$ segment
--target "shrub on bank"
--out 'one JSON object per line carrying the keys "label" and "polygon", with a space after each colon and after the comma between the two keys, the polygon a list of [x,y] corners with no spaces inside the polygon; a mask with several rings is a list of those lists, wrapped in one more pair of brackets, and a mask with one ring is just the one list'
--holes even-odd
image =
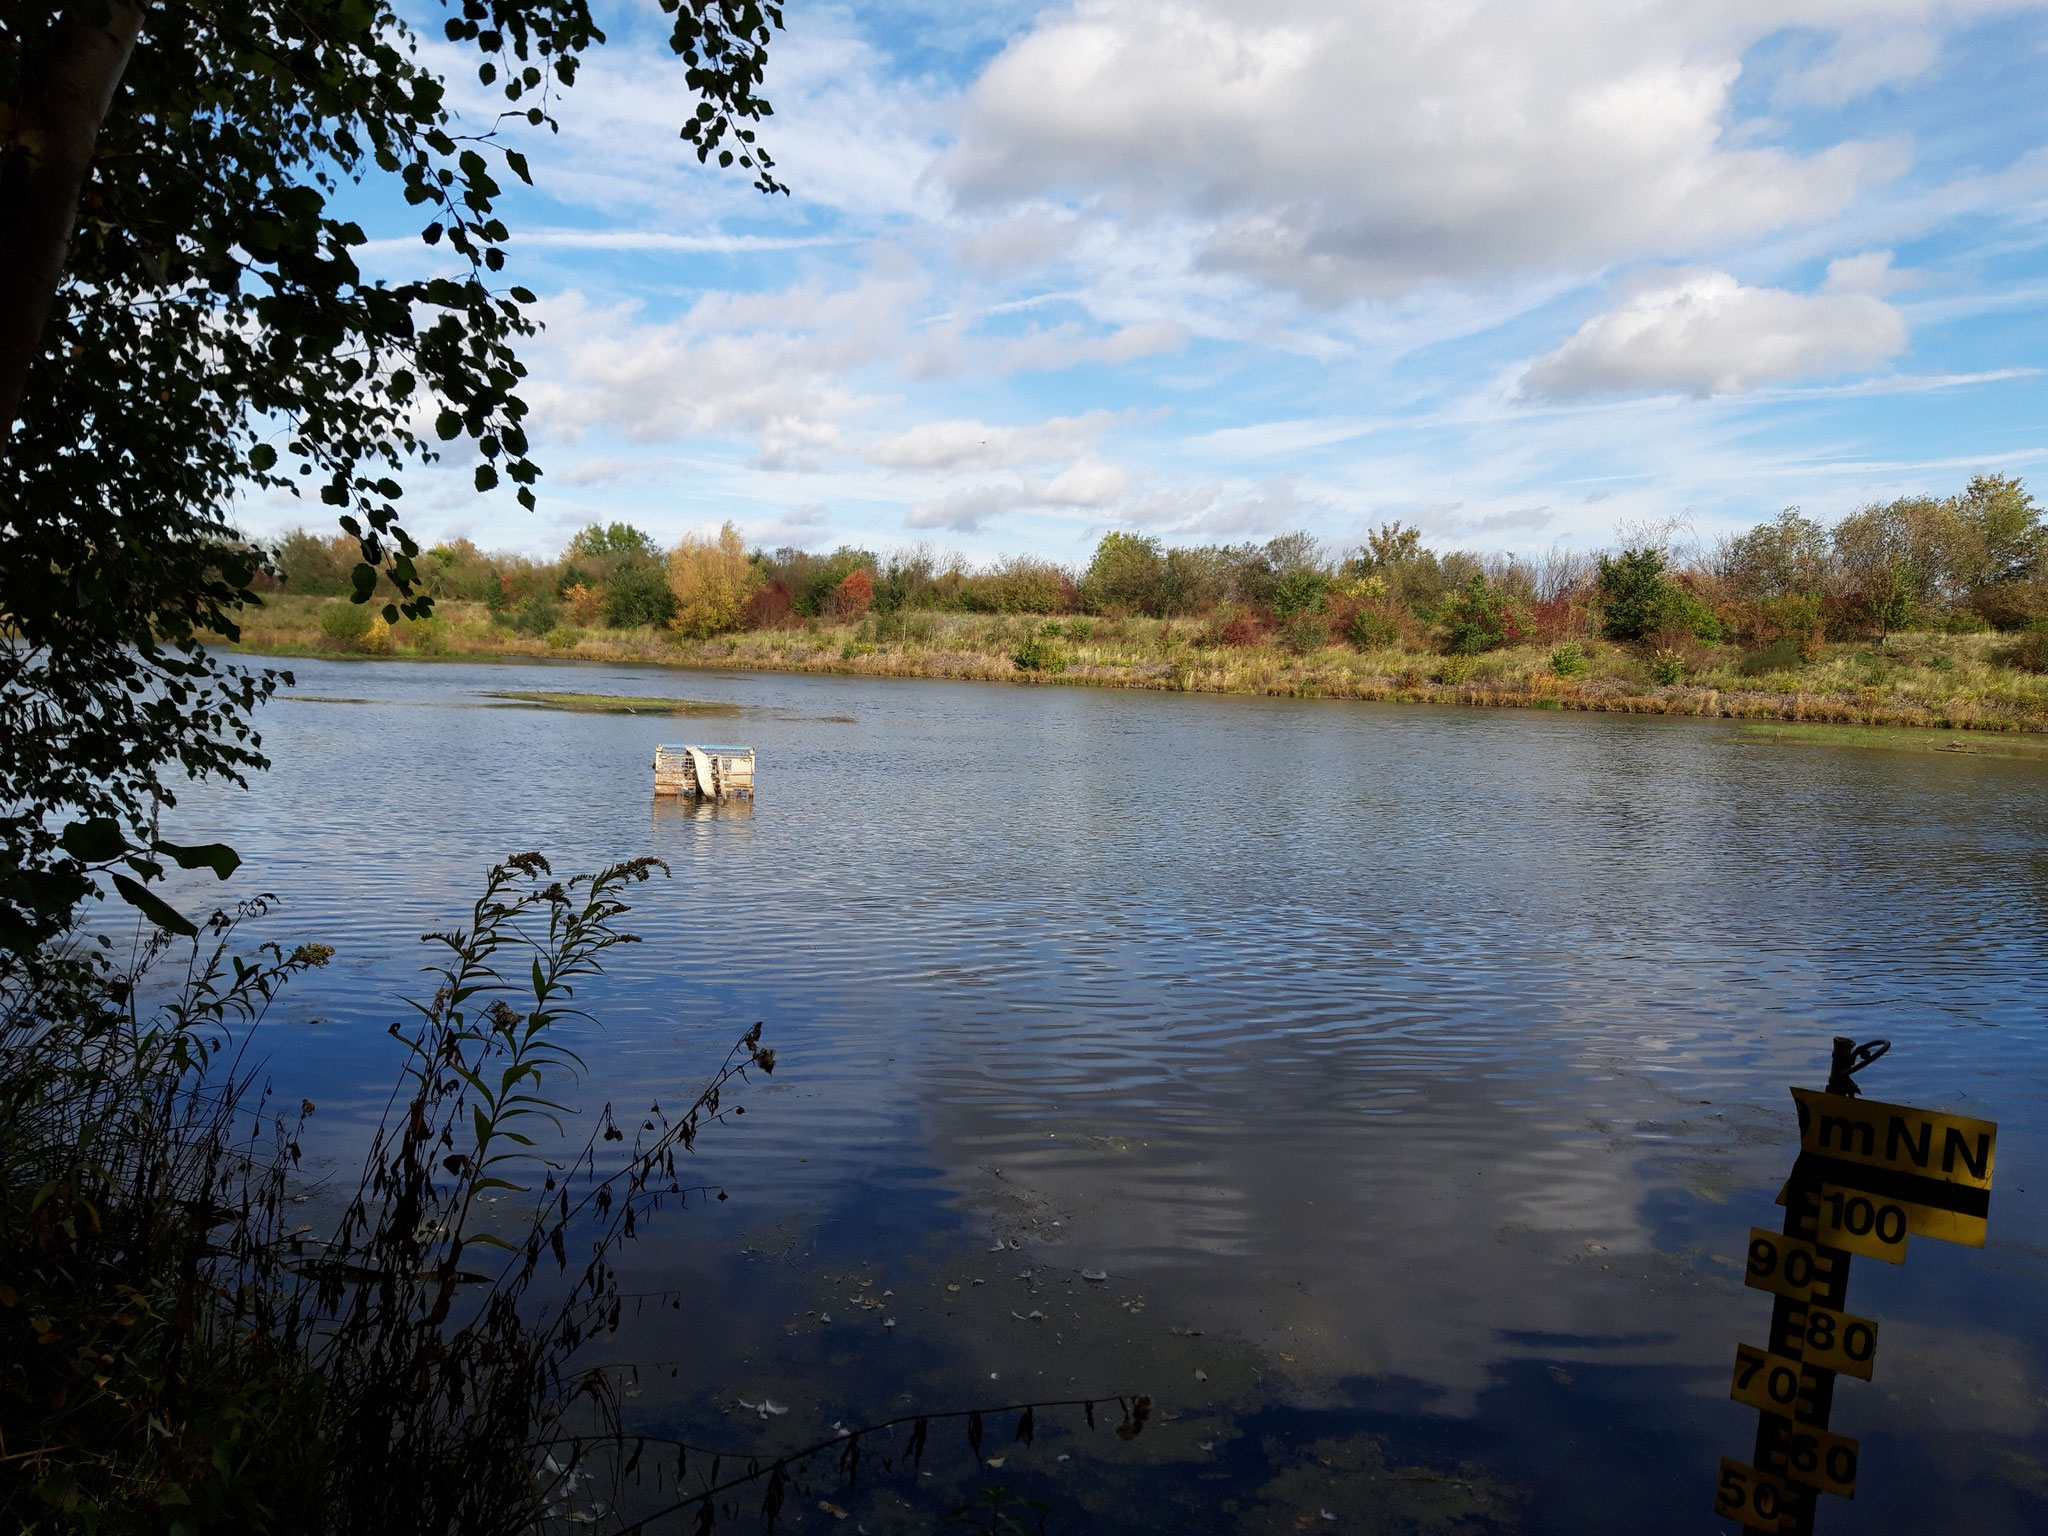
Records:
{"label": "shrub on bank", "polygon": [[1065,670],[1066,662],[1051,637],[1035,630],[1028,632],[1011,658],[1017,670],[1058,674]]}
{"label": "shrub on bank", "polygon": [[2048,620],[2035,623],[2015,644],[1997,653],[1996,659],[2006,666],[2036,674],[2048,673]]}
{"label": "shrub on bank", "polygon": [[1278,633],[1279,641],[1283,649],[1294,656],[1305,656],[1328,645],[1330,641],[1330,624],[1323,614],[1310,610],[1299,610],[1283,619]]}
{"label": "shrub on bank", "polygon": [[1225,609],[1214,615],[1201,643],[1214,647],[1246,648],[1260,645],[1265,640],[1266,628],[1258,615]]}
{"label": "shrub on bank", "polygon": [[685,637],[702,639],[736,626],[753,589],[763,584],[763,578],[748,558],[743,541],[732,523],[727,522],[713,539],[686,535],[668,555],[666,575],[675,605],[670,625]]}
{"label": "shrub on bank", "polygon": [[831,616],[844,620],[856,620],[862,617],[874,603],[873,579],[867,569],[854,569],[835,587],[827,605],[827,611]]}
{"label": "shrub on bank", "polygon": [[1688,671],[1685,658],[1678,650],[1670,648],[1659,648],[1650,655],[1648,665],[1652,680],[1660,686],[1674,685],[1683,681]]}
{"label": "shrub on bank", "polygon": [[1367,603],[1354,610],[1344,627],[1344,636],[1353,647],[1362,652],[1392,648],[1400,643],[1402,627],[1399,617],[1387,604]]}
{"label": "shrub on bank", "polygon": [[330,641],[353,647],[359,645],[369,633],[374,617],[368,605],[344,600],[325,604],[320,610],[318,623],[321,634]]}
{"label": "shrub on bank", "polygon": [[742,608],[741,627],[748,630],[759,630],[801,626],[801,617],[797,614],[791,592],[782,577],[775,577],[750,594]]}
{"label": "shrub on bank", "polygon": [[1798,671],[1804,660],[1800,643],[1788,635],[1777,639],[1765,648],[1745,655],[1737,666],[1738,674],[1745,677],[1757,677],[1776,672]]}
{"label": "shrub on bank", "polygon": [[[603,622],[614,628],[665,627],[674,618],[678,602],[670,588],[664,568],[649,561],[627,565],[615,571],[605,589],[602,610]],[[571,615],[576,624],[590,628],[599,616],[592,604],[591,612],[572,604]]]}
{"label": "shrub on bank", "polygon": [[1526,611],[1505,591],[1489,582],[1485,576],[1475,574],[1460,588],[1447,595],[1438,609],[1438,648],[1446,655],[1474,655],[1519,643],[1530,636],[1533,627]]}

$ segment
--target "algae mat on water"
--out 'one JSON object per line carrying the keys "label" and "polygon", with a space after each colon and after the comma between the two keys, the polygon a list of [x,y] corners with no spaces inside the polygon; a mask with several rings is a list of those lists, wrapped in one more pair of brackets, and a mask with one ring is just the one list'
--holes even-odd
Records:
{"label": "algae mat on water", "polygon": [[1744,742],[1867,748],[2021,758],[2048,763],[2048,734],[2013,732],[1959,731],[1905,727],[1873,727],[1801,722],[1743,725],[1736,734]]}
{"label": "algae mat on water", "polygon": [[483,697],[504,701],[513,706],[554,709],[576,712],[733,717],[742,714],[742,706],[732,703],[571,692],[511,691],[487,693]]}

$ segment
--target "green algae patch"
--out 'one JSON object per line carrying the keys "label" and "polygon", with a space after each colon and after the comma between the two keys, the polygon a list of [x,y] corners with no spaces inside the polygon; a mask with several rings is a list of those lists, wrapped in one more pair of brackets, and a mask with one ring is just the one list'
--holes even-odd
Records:
{"label": "green algae patch", "polygon": [[1802,722],[1742,725],[1737,732],[1739,740],[1752,743],[1825,746],[2015,758],[2048,762],[2048,734],[2018,731],[2004,732],[1981,730],[1960,731],[1909,727],[1879,727]]}
{"label": "green algae patch", "polygon": [[505,702],[508,706],[549,709],[585,713],[713,717],[733,717],[742,714],[742,706],[731,703],[586,693],[534,691],[487,692],[483,697]]}

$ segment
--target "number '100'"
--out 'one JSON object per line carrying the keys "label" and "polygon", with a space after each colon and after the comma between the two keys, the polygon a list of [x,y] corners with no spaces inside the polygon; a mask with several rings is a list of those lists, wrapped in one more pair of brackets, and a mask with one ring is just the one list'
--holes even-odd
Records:
{"label": "number '100'", "polygon": [[1879,1241],[1889,1245],[1903,1242],[1907,1234],[1907,1214],[1896,1204],[1877,1204],[1862,1195],[1847,1195],[1830,1191],[1825,1202],[1832,1207],[1832,1227],[1859,1237],[1874,1234]]}

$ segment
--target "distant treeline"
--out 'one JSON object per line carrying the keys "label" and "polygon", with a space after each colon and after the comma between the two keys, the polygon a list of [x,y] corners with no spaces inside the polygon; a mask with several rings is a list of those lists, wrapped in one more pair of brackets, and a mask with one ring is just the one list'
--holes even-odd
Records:
{"label": "distant treeline", "polygon": [[[1333,555],[1307,532],[1239,545],[1169,546],[1149,535],[1108,532],[1082,571],[1026,555],[978,566],[919,547],[887,554],[845,545],[825,555],[793,548],[749,551],[730,523],[714,538],[688,538],[665,552],[646,533],[622,523],[585,528],[554,561],[484,552],[465,539],[434,547],[420,564],[436,597],[484,603],[502,625],[540,635],[568,626],[665,627],[689,637],[933,611],[1036,615],[1086,614],[1199,620],[1213,644],[1250,645],[1274,641],[1300,652],[1336,641],[1470,654],[1514,644],[1598,637],[1665,648],[1722,643],[1803,647],[1901,630],[2025,630],[2048,622],[2048,528],[2021,480],[1984,474],[1955,496],[1905,498],[1865,508],[1828,527],[1794,510],[1707,548],[1674,549],[1654,537],[1602,556],[1557,549],[1539,558],[1434,550],[1400,522],[1381,525],[1356,549]],[[286,591],[339,596],[350,592],[356,542],[296,532],[284,539],[274,562]]]}

